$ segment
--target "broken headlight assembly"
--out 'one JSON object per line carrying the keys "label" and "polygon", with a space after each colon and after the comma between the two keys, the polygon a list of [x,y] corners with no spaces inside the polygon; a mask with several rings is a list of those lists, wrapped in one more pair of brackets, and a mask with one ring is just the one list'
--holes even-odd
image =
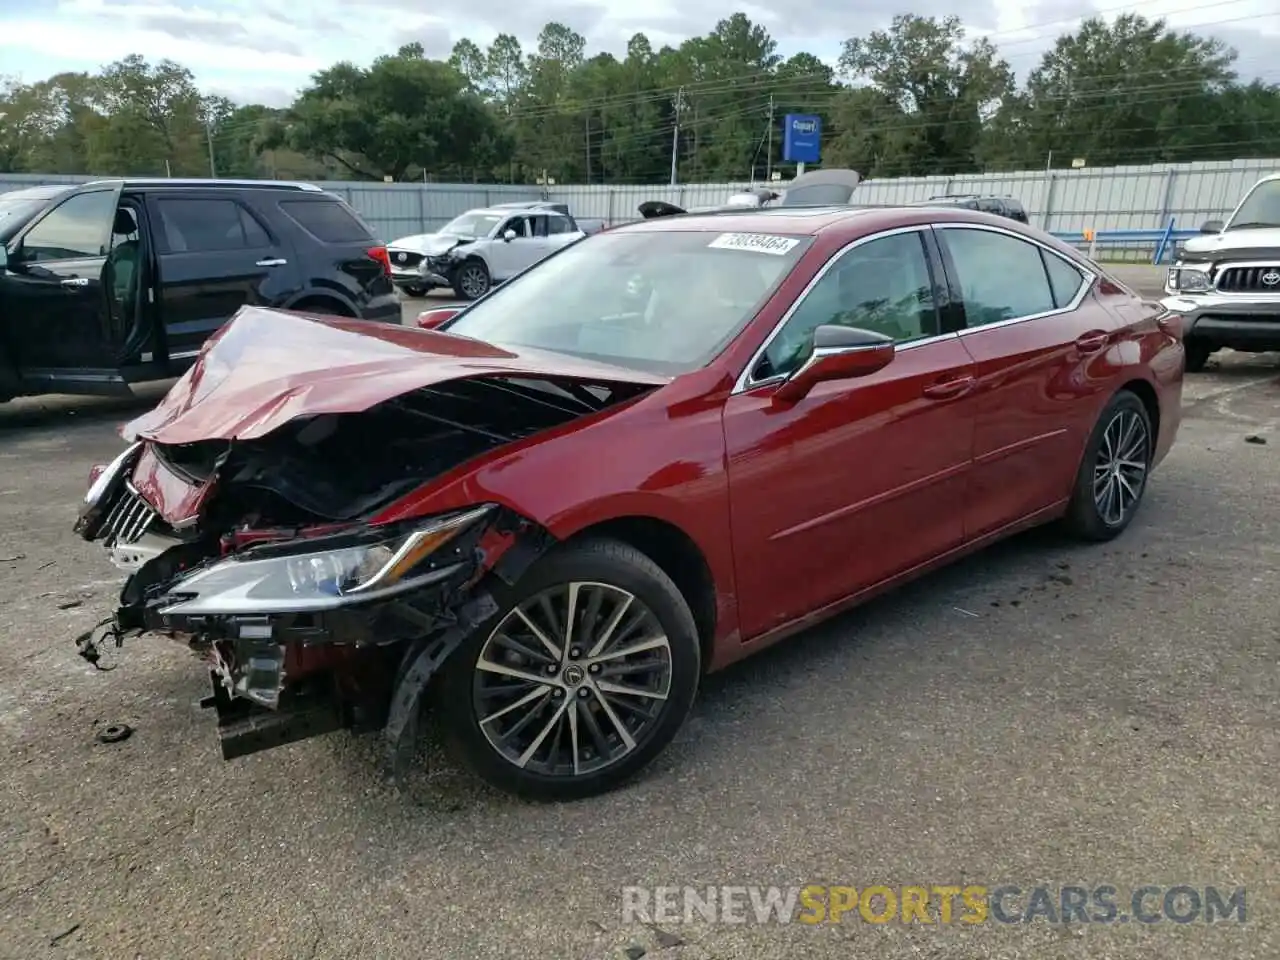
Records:
{"label": "broken headlight assembly", "polygon": [[459,557],[436,563],[438,551],[491,512],[491,504],[432,518],[392,534],[367,533],[356,537],[327,537],[311,542],[292,541],[286,545],[255,549],[204,568],[173,584],[158,611],[161,615],[189,617],[318,612],[384,598],[445,580],[465,562]]}

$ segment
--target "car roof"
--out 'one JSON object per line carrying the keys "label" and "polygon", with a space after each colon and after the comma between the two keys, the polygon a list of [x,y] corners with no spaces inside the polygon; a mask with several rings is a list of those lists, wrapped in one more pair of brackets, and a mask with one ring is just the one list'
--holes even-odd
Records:
{"label": "car roof", "polygon": [[[720,231],[738,233],[757,233],[815,237],[828,233],[847,233],[851,237],[895,228],[936,223],[970,223],[1017,231],[1022,224],[999,215],[955,206],[904,205],[889,207],[830,206],[727,209],[704,213],[692,213],[635,221],[615,227],[610,233],[637,232]],[[1048,242],[1037,236],[1038,242]]]}
{"label": "car roof", "polygon": [[323,188],[315,184],[296,181],[178,178],[161,178],[129,177],[127,178],[106,178],[75,185],[79,187],[110,185],[119,185],[126,189],[141,188],[183,188],[226,189],[230,188],[245,189],[270,189],[296,191],[317,194],[328,193]]}

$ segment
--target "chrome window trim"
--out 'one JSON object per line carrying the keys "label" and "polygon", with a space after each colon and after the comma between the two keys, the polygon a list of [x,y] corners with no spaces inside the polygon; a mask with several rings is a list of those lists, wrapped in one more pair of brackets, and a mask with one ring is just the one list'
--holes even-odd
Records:
{"label": "chrome window trim", "polygon": [[[732,396],[785,380],[789,374],[781,374],[759,379],[752,379],[751,373],[778,335],[812,291],[825,277],[829,271],[849,253],[861,246],[872,241],[908,233],[922,233],[932,226],[926,223],[894,228],[859,237],[840,248],[823,264],[784,313],[751,357],[738,377],[730,394]],[[957,336],[954,331],[903,343],[897,350],[903,350]],[[929,263],[922,239],[922,254]]]}
{"label": "chrome window trim", "polygon": [[[1077,309],[1095,285],[1099,277],[1097,272],[1083,267],[1044,243],[1020,233],[993,225],[952,222],[933,225],[938,230],[974,229],[1004,235],[1032,246],[1067,263],[1083,275],[1084,281],[1074,297],[1066,306],[1047,311],[1010,318],[996,322],[972,327],[967,325],[968,318],[966,313],[966,326],[957,333],[962,338],[976,333],[1073,312]],[[1046,279],[1052,298],[1052,287],[1046,272]]]}

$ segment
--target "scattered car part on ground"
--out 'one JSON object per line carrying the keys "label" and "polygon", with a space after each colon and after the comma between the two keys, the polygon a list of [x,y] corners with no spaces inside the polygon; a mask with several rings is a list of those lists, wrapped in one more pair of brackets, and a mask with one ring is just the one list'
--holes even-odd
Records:
{"label": "scattered car part on ground", "polygon": [[720,668],[889,588],[1024,528],[1056,520],[1084,540],[1109,541],[1126,529],[1178,431],[1184,357],[1176,323],[1067,245],[1010,220],[958,208],[853,209],[845,205],[662,217],[574,243],[473,304],[425,313],[418,330],[244,309],[157,407],[125,427],[126,450],[92,475],[75,530],[101,543],[128,578],[107,631],[114,638],[150,631],[183,637],[207,656],[225,758],[334,730],[384,731],[395,770],[408,760],[423,704],[438,712],[451,750],[493,785],[541,799],[588,796],[625,782],[664,749],[684,721],[704,672]]}
{"label": "scattered car part on ground", "polygon": [[399,238],[387,246],[395,286],[411,297],[420,297],[439,287],[449,287],[459,299],[473,300],[485,295],[494,284],[504,282],[547,256],[587,235],[570,214],[566,205],[533,201],[502,204],[466,212],[435,232]]}
{"label": "scattered car part on ground", "polygon": [[100,743],[107,744],[119,743],[129,738],[133,734],[133,729],[127,724],[113,724],[105,727],[97,733],[96,738]]}
{"label": "scattered car part on ground", "polygon": [[1208,220],[1201,228],[1202,235],[1185,241],[1178,258],[1166,275],[1164,306],[1182,319],[1188,371],[1202,371],[1212,353],[1225,347],[1243,352],[1280,351],[1280,173],[1261,178],[1246,194],[1225,222]]}
{"label": "scattered car part on ground", "polygon": [[190,366],[206,339],[245,304],[395,323],[401,322],[386,251],[363,220],[340,198],[309,183],[128,178],[32,188],[0,194],[0,398],[51,393],[130,395],[130,384],[177,376]]}

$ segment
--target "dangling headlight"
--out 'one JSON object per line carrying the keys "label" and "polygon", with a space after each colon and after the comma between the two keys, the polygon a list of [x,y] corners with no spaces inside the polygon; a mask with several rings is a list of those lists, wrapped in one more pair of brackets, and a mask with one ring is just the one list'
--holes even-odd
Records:
{"label": "dangling headlight", "polygon": [[494,509],[490,504],[477,508],[432,519],[410,530],[385,539],[316,551],[284,552],[272,547],[271,555],[251,554],[242,559],[233,557],[197,572],[174,585],[169,592],[174,602],[160,609],[162,615],[194,616],[317,612],[414,589],[448,577],[463,562],[429,563],[433,554]]}

